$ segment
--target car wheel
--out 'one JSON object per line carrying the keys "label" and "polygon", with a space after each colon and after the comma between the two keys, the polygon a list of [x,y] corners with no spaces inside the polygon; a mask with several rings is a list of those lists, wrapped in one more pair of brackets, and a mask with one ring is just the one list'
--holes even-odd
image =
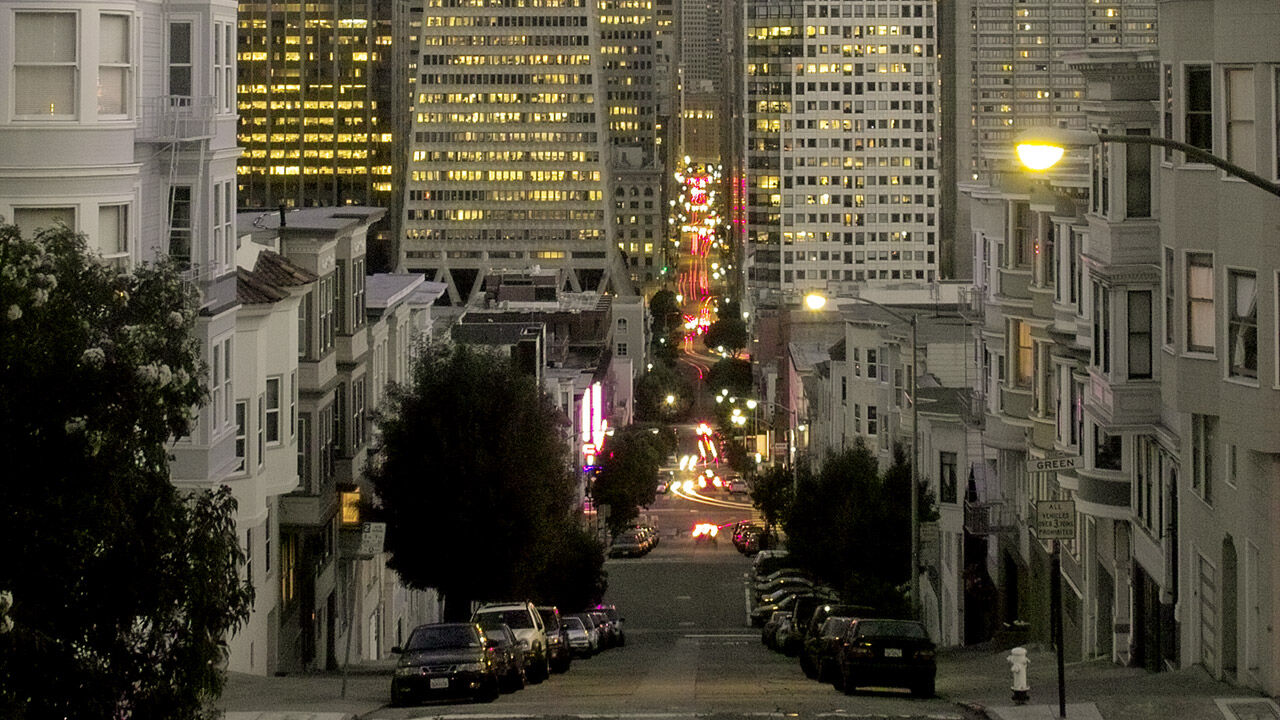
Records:
{"label": "car wheel", "polygon": [[549,675],[549,668],[548,661],[545,654],[540,654],[534,658],[532,669],[527,667],[526,671],[530,681],[536,685],[546,680]]}
{"label": "car wheel", "polygon": [[856,689],[856,680],[853,672],[846,667],[841,669],[841,691],[847,695],[853,695]]}
{"label": "car wheel", "polygon": [[475,699],[480,702],[493,702],[498,698],[501,692],[499,679],[493,675],[489,680],[476,694]]}
{"label": "car wheel", "polygon": [[553,663],[551,668],[554,673],[561,674],[567,672],[571,666],[572,659],[570,655],[566,653],[563,658]]}
{"label": "car wheel", "polygon": [[800,666],[805,676],[811,679],[817,678],[817,672],[807,654],[802,653],[800,657]]}
{"label": "car wheel", "polygon": [[932,698],[935,694],[935,678],[929,678],[920,682],[912,688],[912,694],[917,697],[924,698]]}
{"label": "car wheel", "polygon": [[825,684],[830,682],[833,674],[830,667],[830,663],[825,660],[820,660],[817,669],[817,677],[818,681]]}

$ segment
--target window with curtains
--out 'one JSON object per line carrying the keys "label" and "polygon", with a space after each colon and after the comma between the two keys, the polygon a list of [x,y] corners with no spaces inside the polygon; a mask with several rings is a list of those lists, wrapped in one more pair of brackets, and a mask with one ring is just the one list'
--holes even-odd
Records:
{"label": "window with curtains", "polygon": [[131,57],[130,16],[117,14],[101,14],[99,18],[99,46],[97,92],[97,111],[100,116],[113,116],[124,117],[130,115],[131,83]]}
{"label": "window with curtains", "polygon": [[1127,296],[1127,348],[1128,378],[1133,379],[1148,379],[1152,377],[1152,315],[1151,311],[1152,291],[1128,291]]}
{"label": "window with curtains", "polygon": [[1255,109],[1254,76],[1252,68],[1227,68],[1224,72],[1225,95],[1224,102],[1225,111],[1226,155],[1227,160],[1252,172],[1257,164],[1255,133]]}
{"label": "window with curtains", "polygon": [[1229,375],[1233,377],[1257,378],[1258,367],[1257,358],[1257,277],[1255,272],[1243,270],[1229,270],[1228,275],[1228,289],[1229,297],[1227,350]]}
{"label": "window with curtains", "polygon": [[15,12],[13,18],[14,23],[13,52],[14,67],[13,84],[14,114],[25,119],[70,119],[78,115],[76,81],[79,62],[77,15],[71,12]]}
{"label": "window with curtains", "polygon": [[1187,65],[1184,69],[1184,91],[1183,106],[1184,114],[1183,139],[1186,143],[1211,152],[1213,148],[1213,106],[1211,65]]}
{"label": "window with curtains", "polygon": [[1034,358],[1033,354],[1034,346],[1031,335],[1031,327],[1028,322],[1021,320],[1011,320],[1011,336],[1014,340],[1013,356],[1014,362],[1013,375],[1014,387],[1031,388],[1034,366]]}
{"label": "window with curtains", "polygon": [[1187,325],[1186,336],[1187,352],[1213,353],[1215,338],[1214,293],[1214,278],[1213,255],[1209,253],[1186,253],[1186,309]]}
{"label": "window with curtains", "polygon": [[128,236],[129,232],[128,221],[128,204],[111,204],[99,206],[97,247],[104,260],[122,270],[127,269],[129,250]]}

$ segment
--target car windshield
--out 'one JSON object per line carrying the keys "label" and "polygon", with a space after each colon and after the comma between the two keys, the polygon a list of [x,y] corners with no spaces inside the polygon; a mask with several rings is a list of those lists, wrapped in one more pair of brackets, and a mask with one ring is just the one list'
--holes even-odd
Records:
{"label": "car windshield", "polygon": [[513,629],[532,628],[533,623],[527,611],[516,609],[511,610],[502,610],[482,611],[477,614],[477,619],[487,623],[505,623]]}
{"label": "car windshield", "polygon": [[442,625],[436,626],[419,627],[412,633],[406,646],[406,650],[415,651],[476,647],[480,644],[479,639],[473,628],[468,625]]}
{"label": "car windshield", "polygon": [[501,625],[489,623],[482,623],[481,627],[488,639],[495,641],[501,646],[505,646],[510,644],[510,640],[506,632]]}
{"label": "car windshield", "polygon": [[881,636],[905,638],[928,639],[928,635],[923,626],[919,623],[909,621],[887,620],[867,620],[859,623],[858,632],[860,636]]}
{"label": "car windshield", "polygon": [[585,628],[580,618],[574,617],[568,617],[564,619],[564,623],[567,628],[571,630],[580,630],[585,631]]}

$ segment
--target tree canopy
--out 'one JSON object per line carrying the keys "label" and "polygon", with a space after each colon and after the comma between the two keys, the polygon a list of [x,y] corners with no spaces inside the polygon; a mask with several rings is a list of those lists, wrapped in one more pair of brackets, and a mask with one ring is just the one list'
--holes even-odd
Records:
{"label": "tree canopy", "polygon": [[[910,466],[901,448],[895,447],[895,463],[881,475],[874,453],[860,440],[852,449],[827,455],[817,473],[804,463],[797,468],[796,491],[783,522],[793,557],[823,580],[841,589],[850,602],[874,607],[885,613],[903,612],[908,602],[900,588],[909,580],[910,549],[909,510]],[[921,520],[933,518],[932,498],[925,494],[920,504]]]}
{"label": "tree canopy", "polygon": [[[651,369],[640,375],[635,385],[635,396],[634,405],[637,418],[643,421],[672,421],[686,417],[693,403],[694,388],[692,384],[684,374],[665,364],[657,364]],[[668,397],[672,399],[671,403],[666,402]]]}
{"label": "tree canopy", "polygon": [[752,393],[753,387],[753,380],[751,363],[744,359],[724,358],[712,366],[706,377],[706,385],[712,394],[719,394],[722,389],[727,389],[730,395],[746,397]]}
{"label": "tree canopy", "polygon": [[656,496],[657,474],[668,443],[664,441],[662,434],[641,426],[629,426],[616,431],[605,447],[605,453],[599,460],[601,467],[592,487],[592,497],[597,506],[606,505],[610,506],[609,527],[613,534],[630,526],[639,514],[639,507],[651,504]]}
{"label": "tree canopy", "polygon": [[225,638],[248,618],[253,590],[239,576],[244,558],[234,526],[235,502],[229,491],[179,492],[170,481],[168,445],[191,430],[194,408],[206,400],[200,344],[193,334],[198,309],[194,294],[171,265],[143,265],[131,273],[119,273],[88,253],[83,237],[61,227],[26,239],[16,226],[0,224],[0,447],[8,463],[0,485],[0,544],[7,554],[0,566],[0,591],[11,591],[13,629],[0,638],[0,716],[8,718],[197,718],[224,687]]}
{"label": "tree canopy", "polygon": [[[582,587],[601,581],[602,547],[591,558],[589,539],[580,538],[571,461],[564,431],[567,420],[532,377],[522,372],[506,357],[478,347],[438,343],[422,346],[410,383],[390,388],[387,404],[375,417],[381,436],[376,459],[365,471],[377,495],[378,515],[388,523],[389,564],[411,588],[436,588],[446,597],[445,617],[466,619],[470,602],[528,597],[539,602],[550,592],[547,577],[575,572],[585,576]],[[583,565],[563,567],[565,546],[584,550],[574,561]]]}

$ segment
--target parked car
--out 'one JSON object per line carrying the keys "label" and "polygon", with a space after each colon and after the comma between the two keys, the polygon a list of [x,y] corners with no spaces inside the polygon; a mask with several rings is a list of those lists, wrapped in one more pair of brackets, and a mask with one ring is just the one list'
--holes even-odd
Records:
{"label": "parked car", "polygon": [[618,639],[617,628],[607,615],[603,612],[598,610],[589,610],[588,613],[592,619],[600,633],[600,649],[608,649],[614,647],[618,644]]}
{"label": "parked car", "polygon": [[754,581],[757,586],[761,584],[768,583],[784,577],[795,577],[811,579],[809,573],[801,569],[790,567],[784,567],[763,576],[756,577]]}
{"label": "parked car", "polygon": [[783,650],[787,655],[798,654],[803,644],[808,626],[813,615],[817,608],[838,601],[834,596],[811,593],[800,597],[793,609],[793,624],[789,634],[783,641]]}
{"label": "parked car", "polygon": [[761,597],[784,589],[793,588],[810,588],[814,586],[814,582],[809,578],[794,576],[784,576],[766,583],[756,583],[753,589],[756,596]]}
{"label": "parked car", "polygon": [[494,655],[497,661],[497,671],[501,689],[508,692],[524,689],[527,679],[524,661],[526,655],[524,644],[505,623],[481,623],[480,626],[494,651]]}
{"label": "parked car", "polygon": [[530,682],[540,683],[549,676],[549,664],[548,647],[544,624],[541,617],[531,602],[521,602],[488,604],[481,607],[474,613],[472,620],[479,623],[494,622],[507,623],[518,638],[527,644],[525,662],[526,674]]}
{"label": "parked car", "polygon": [[807,677],[817,679],[821,682],[831,682],[838,669],[837,653],[840,649],[845,634],[854,618],[843,616],[830,616],[825,619],[818,632],[805,639],[800,654],[799,661],[802,670]]}
{"label": "parked car", "polygon": [[614,538],[609,547],[608,556],[612,558],[637,557],[644,555],[650,549],[639,532],[629,528],[619,533]]}
{"label": "parked car", "polygon": [[551,671],[557,673],[564,673],[570,668],[572,656],[569,646],[567,633],[564,627],[560,613],[556,606],[540,606],[536,608],[542,618],[544,625],[544,631],[547,637],[549,661]]}
{"label": "parked car", "polygon": [[753,560],[753,572],[758,579],[778,570],[793,565],[787,550],[761,550]]}
{"label": "parked car", "polygon": [[596,606],[596,610],[604,613],[611,623],[614,633],[614,641],[617,646],[624,646],[626,642],[625,634],[623,623],[625,619],[619,613],[616,606],[600,604]]}
{"label": "parked car", "polygon": [[777,651],[782,650],[779,641],[779,634],[789,628],[791,623],[791,613],[787,611],[775,611],[766,622],[763,627],[761,635],[763,644],[770,649]]}
{"label": "parked car", "polygon": [[763,526],[749,521],[741,521],[733,526],[733,530],[732,539],[735,546],[741,551],[745,542],[745,535],[751,532],[764,532]]}
{"label": "parked car", "polygon": [[837,687],[849,695],[858,687],[871,685],[909,688],[914,696],[929,697],[934,696],[936,673],[936,649],[923,624],[917,621],[889,619],[861,619],[853,621],[846,634],[846,640],[840,652],[838,683]]}
{"label": "parked car", "polygon": [[828,602],[815,607],[809,619],[801,629],[802,643],[806,641],[819,633],[826,619],[831,616],[862,617],[869,617],[875,614],[874,609],[867,606]]}
{"label": "parked car", "polygon": [[568,615],[563,618],[563,623],[567,633],[569,646],[572,654],[578,657],[589,657],[595,653],[598,646],[598,631],[587,626],[581,616],[575,615]]}
{"label": "parked car", "polygon": [[771,617],[773,612],[791,610],[796,604],[798,598],[803,596],[794,591],[773,602],[762,602],[750,610],[750,618],[753,626],[760,627]]}
{"label": "parked car", "polygon": [[391,683],[391,704],[398,706],[433,698],[466,696],[480,700],[494,700],[499,693],[498,661],[485,635],[476,623],[436,623],[415,627],[404,646],[393,647],[392,652],[400,655]]}

